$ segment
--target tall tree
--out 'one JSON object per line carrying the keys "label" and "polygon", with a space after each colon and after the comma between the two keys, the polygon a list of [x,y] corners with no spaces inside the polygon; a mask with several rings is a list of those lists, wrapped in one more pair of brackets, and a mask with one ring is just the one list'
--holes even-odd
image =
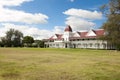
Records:
{"label": "tall tree", "polygon": [[35,40],[34,43],[36,43],[36,46],[42,48],[44,47],[44,41],[40,40]]}
{"label": "tall tree", "polygon": [[[107,6],[107,10],[108,8],[107,13],[107,20],[103,25],[102,27],[105,29],[106,33],[105,37],[103,38],[106,40],[111,44],[113,44],[117,50],[120,50],[120,0],[110,0],[109,4]],[[104,8],[105,10],[105,6],[103,6]]]}
{"label": "tall tree", "polygon": [[32,44],[34,41],[33,37],[29,36],[25,36],[23,39],[23,42],[24,46],[28,47],[32,46]]}
{"label": "tall tree", "polygon": [[5,38],[2,38],[2,41],[4,45],[8,47],[13,47],[11,46],[17,47],[22,45],[22,41],[21,43],[22,40],[21,40],[23,36],[23,33],[19,31],[14,29],[10,29],[10,30],[6,32],[6,34]]}

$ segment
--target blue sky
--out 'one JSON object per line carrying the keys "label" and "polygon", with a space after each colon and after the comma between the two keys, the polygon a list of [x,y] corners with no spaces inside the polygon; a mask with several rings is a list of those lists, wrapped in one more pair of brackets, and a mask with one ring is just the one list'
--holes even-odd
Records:
{"label": "blue sky", "polygon": [[74,31],[87,30],[91,29],[96,29],[100,28],[103,22],[105,22],[105,18],[101,12],[99,11],[99,7],[104,4],[108,3],[109,0],[70,0],[1,0],[0,3],[0,20],[0,37],[5,36],[5,32],[11,28],[14,28],[19,30],[24,33],[25,37],[27,35],[33,36],[36,39],[40,39],[47,38],[55,33],[61,33],[63,32],[66,25],[71,25]]}

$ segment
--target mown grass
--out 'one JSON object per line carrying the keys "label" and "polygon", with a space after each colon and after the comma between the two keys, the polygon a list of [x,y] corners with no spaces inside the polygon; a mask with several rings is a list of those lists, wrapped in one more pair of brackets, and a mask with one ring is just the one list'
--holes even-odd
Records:
{"label": "mown grass", "polygon": [[41,48],[43,49],[37,48],[0,48],[0,80],[120,80],[120,52],[112,50],[98,50],[80,49],[47,49]]}

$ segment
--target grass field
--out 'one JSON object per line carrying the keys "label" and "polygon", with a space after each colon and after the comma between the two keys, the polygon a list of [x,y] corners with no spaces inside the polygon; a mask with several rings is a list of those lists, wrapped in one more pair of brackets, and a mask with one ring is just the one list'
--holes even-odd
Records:
{"label": "grass field", "polygon": [[0,80],[120,80],[120,52],[116,51],[104,50],[96,50],[78,49],[48,49],[30,48],[0,48]]}

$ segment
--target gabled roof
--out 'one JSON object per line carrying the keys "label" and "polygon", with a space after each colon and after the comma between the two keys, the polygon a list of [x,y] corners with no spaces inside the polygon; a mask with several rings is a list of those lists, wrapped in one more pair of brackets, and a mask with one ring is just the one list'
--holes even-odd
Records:
{"label": "gabled roof", "polygon": [[[96,38],[104,35],[105,32],[104,29],[100,29],[96,30],[92,30],[81,32],[72,33],[74,34],[70,36],[72,37],[69,37],[69,38],[74,40],[75,39],[83,39]],[[49,38],[49,40],[62,40],[64,35],[62,34],[55,34],[55,35]],[[72,32],[72,28],[69,26],[68,25],[65,29],[65,31],[67,31]]]}
{"label": "gabled roof", "polygon": [[70,25],[68,25],[65,29],[64,31],[67,32],[72,32],[72,29]]}
{"label": "gabled roof", "polygon": [[[48,39],[50,40],[54,40],[55,39],[60,40],[63,39],[62,36],[64,34],[56,34],[53,36]],[[55,36],[57,37],[55,38],[54,36]]]}
{"label": "gabled roof", "polygon": [[73,34],[73,37],[80,37],[80,36],[79,32],[77,32]]}
{"label": "gabled roof", "polygon": [[[83,32],[79,32],[79,33],[82,39],[83,38],[95,38],[101,36],[105,35],[104,34],[104,29],[97,29],[99,30],[94,30]],[[88,33],[91,32],[91,34],[89,36]]]}
{"label": "gabled roof", "polygon": [[91,30],[93,29],[89,30],[87,34],[85,35],[88,36],[97,36],[95,32],[95,30]]}
{"label": "gabled roof", "polygon": [[95,32],[97,36],[101,36],[104,35],[105,32],[104,29],[98,29],[100,30],[95,30]]}
{"label": "gabled roof", "polygon": [[82,39],[83,38],[87,36],[85,35],[89,32],[79,32],[79,33]]}
{"label": "gabled roof", "polygon": [[55,34],[57,35],[57,39],[59,39],[59,40],[63,39],[62,36],[64,34]]}

